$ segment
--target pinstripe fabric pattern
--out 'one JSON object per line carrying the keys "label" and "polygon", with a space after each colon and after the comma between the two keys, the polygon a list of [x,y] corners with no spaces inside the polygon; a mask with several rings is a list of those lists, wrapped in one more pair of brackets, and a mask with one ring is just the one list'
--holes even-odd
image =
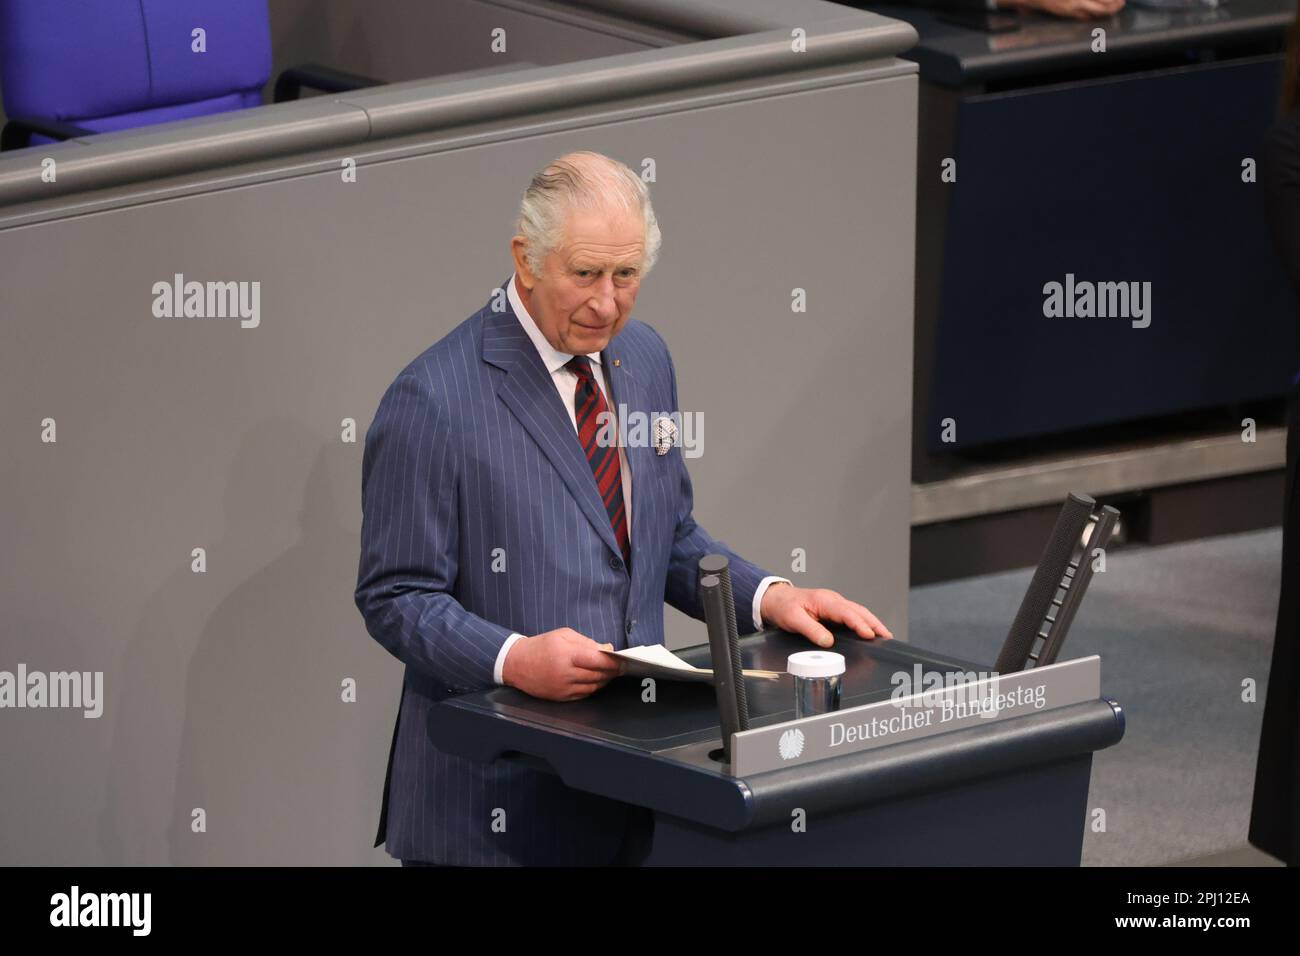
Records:
{"label": "pinstripe fabric pattern", "polygon": [[[608,863],[621,845],[627,813],[624,805],[565,788],[554,776],[515,765],[484,765],[441,752],[429,743],[425,727],[431,706],[446,697],[492,686],[495,656],[512,631],[531,635],[566,626],[616,647],[663,642],[664,601],[700,619],[696,561],[711,551],[730,555],[738,622],[744,634],[752,630],[752,597],[766,572],[737,556],[692,520],[692,486],[679,447],[660,457],[649,447],[628,448],[633,503],[631,574],[625,567],[590,467],[550,376],[502,291],[494,300],[508,303],[501,313],[486,305],[405,368],[384,395],[366,437],[363,465],[363,522],[356,602],[371,636],[406,665],[377,840],[395,857],[471,865]],[[652,414],[677,410],[676,376],[666,345],[652,328],[632,318],[602,354],[613,405]],[[493,832],[493,813],[505,810],[505,832]],[[504,549],[505,571],[493,571],[496,549]]]}

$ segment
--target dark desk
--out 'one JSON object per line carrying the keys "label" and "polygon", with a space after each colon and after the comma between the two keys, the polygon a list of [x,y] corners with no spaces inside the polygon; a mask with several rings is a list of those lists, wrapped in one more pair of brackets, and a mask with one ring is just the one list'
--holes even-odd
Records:
{"label": "dark desk", "polygon": [[[1279,406],[1297,362],[1294,298],[1268,240],[1258,183],[1243,181],[1244,164],[1259,160],[1264,135],[1276,116],[1285,30],[1296,14],[1292,0],[1231,0],[1219,9],[1172,13],[1129,7],[1113,18],[1078,22],[1027,14],[1019,31],[993,34],[944,23],[936,11],[913,7],[854,3],[915,25],[921,39],[906,55],[920,65],[914,423],[914,479],[942,478],[966,451],[998,446],[1034,450],[1033,438],[1192,414],[1219,428],[1240,427],[1243,408]],[[1108,316],[1046,315],[1046,284],[1115,283],[1147,296],[1145,319],[1121,303]],[[1107,52],[1091,52],[1092,30],[1105,29]],[[956,161],[956,182],[940,177],[947,158]],[[955,422],[954,441],[943,440],[946,419]]]}
{"label": "dark desk", "polygon": [[[623,678],[584,701],[548,703],[504,687],[451,699],[434,708],[428,733],[438,748],[479,761],[516,760],[557,773],[569,786],[647,808],[654,813],[654,833],[646,865],[746,864],[949,865],[1078,865],[1081,850],[1092,752],[1119,742],[1124,722],[1118,705],[1104,699],[740,778],[709,755],[721,745],[712,689],[706,685],[658,681],[656,702],[642,702],[640,681]],[[982,666],[941,656],[898,642],[868,642],[839,631],[836,649],[847,657],[842,709],[888,698],[898,670],[979,671]],[[753,727],[793,720],[791,678],[784,676],[777,682],[748,682]],[[746,666],[784,671],[787,654],[810,647],[804,639],[767,631],[741,641]],[[701,646],[680,655],[692,663],[707,667],[708,650]],[[790,823],[796,809],[807,813],[807,832],[793,833]]]}
{"label": "dark desk", "polygon": [[1078,21],[1034,13],[1021,14],[1019,30],[1002,33],[988,33],[944,22],[942,11],[913,6],[876,4],[862,0],[849,0],[846,5],[871,10],[915,25],[921,41],[903,56],[919,63],[924,81],[954,88],[1040,76],[1083,65],[1094,66],[1098,55],[1092,52],[1092,31],[1100,26],[1107,32],[1106,72],[1147,63],[1165,54],[1190,62],[1199,59],[1198,50],[1220,50],[1234,45],[1276,47],[1295,18],[1295,6],[1287,0],[1229,0],[1218,8],[1180,11],[1155,10],[1129,4],[1115,17]]}

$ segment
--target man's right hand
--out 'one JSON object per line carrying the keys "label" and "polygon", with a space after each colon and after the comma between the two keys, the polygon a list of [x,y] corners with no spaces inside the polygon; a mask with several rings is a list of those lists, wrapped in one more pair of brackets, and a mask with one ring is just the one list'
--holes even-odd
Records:
{"label": "man's right hand", "polygon": [[560,628],[514,642],[508,653],[502,669],[503,683],[533,696],[554,701],[571,701],[590,695],[621,673],[622,664],[602,652],[601,648],[613,650],[612,644],[600,644],[570,628]]}

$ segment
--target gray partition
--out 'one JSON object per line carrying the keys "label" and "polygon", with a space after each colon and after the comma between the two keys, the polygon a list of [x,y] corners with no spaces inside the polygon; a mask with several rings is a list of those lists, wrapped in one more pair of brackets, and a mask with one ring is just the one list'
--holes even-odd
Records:
{"label": "gray partition", "polygon": [[[640,169],[652,158],[664,250],[638,301],[636,315],[659,329],[675,353],[683,409],[704,413],[704,455],[691,461],[698,520],[721,538],[773,571],[855,595],[906,637],[916,78],[913,65],[892,58],[912,41],[910,27],[823,3],[661,3],[615,0],[595,6],[669,30],[731,27],[736,35],[558,66],[330,98],[0,157],[0,271],[5,329],[0,364],[2,627],[0,670],[103,672],[103,716],[90,720],[74,709],[1,710],[0,863],[362,863],[388,860],[371,846],[402,667],[368,637],[352,601],[358,552],[362,439],[383,391],[402,365],[479,307],[510,272],[508,245],[517,200],[533,171],[568,149],[595,148]],[[181,273],[187,280],[260,282],[260,321],[155,318],[153,285]],[[673,646],[704,641],[703,626],[674,613],[666,635]],[[790,26],[807,26],[808,54],[789,52]],[[59,182],[39,183],[40,160],[56,158]],[[807,574],[790,573],[794,548],[807,551]],[[342,159],[357,160],[357,182],[342,182]],[[807,312],[791,311],[793,289],[806,290]],[[205,549],[206,570],[192,570],[195,548]],[[195,808],[205,812],[206,832],[193,832]],[[344,441],[344,419],[356,421],[355,441]],[[355,681],[356,702],[343,701],[344,682]]]}
{"label": "gray partition", "polygon": [[[539,65],[556,64],[668,45],[686,38],[681,32],[649,21],[632,21],[585,6],[517,0],[352,0],[270,0],[274,72],[305,62],[316,62],[394,83],[477,69],[487,61],[517,62],[522,58]],[[491,52],[494,29],[505,29],[508,41],[504,53]]]}

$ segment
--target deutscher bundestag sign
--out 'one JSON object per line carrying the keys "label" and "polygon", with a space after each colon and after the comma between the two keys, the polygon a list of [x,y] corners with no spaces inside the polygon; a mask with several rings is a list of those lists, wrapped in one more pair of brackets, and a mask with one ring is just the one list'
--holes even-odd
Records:
{"label": "deutscher bundestag sign", "polygon": [[797,765],[1086,702],[1100,698],[1100,659],[1097,655],[1003,675],[981,672],[919,672],[900,671],[895,682],[895,694],[883,701],[736,733],[733,737],[732,774],[744,776]]}

